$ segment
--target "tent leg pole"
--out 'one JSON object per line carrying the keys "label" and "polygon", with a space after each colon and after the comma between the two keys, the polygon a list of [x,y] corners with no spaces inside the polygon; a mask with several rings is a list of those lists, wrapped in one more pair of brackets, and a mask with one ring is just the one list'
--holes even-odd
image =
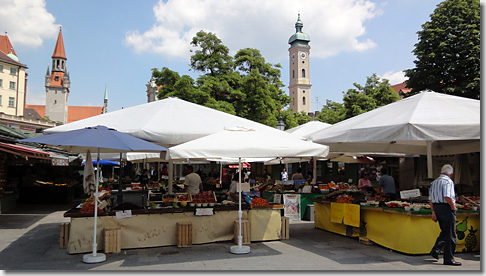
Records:
{"label": "tent leg pole", "polygon": [[427,177],[431,179],[432,177],[433,179],[433,175],[432,150],[432,145],[433,141],[427,141],[427,165],[428,173]]}
{"label": "tent leg pole", "polygon": [[168,166],[168,193],[171,194],[173,193],[173,177],[174,173],[173,170],[174,166],[173,161],[172,159],[169,159]]}
{"label": "tent leg pole", "polygon": [[242,216],[241,203],[242,199],[241,182],[241,167],[242,169],[241,160],[241,156],[239,159],[239,181],[238,185],[239,201],[239,212],[238,210],[239,226],[238,245],[236,246],[232,246],[230,250],[231,253],[236,254],[245,254],[250,253],[250,247],[248,246],[242,246],[242,242],[241,223]]}
{"label": "tent leg pole", "polygon": [[123,200],[123,193],[122,195],[123,189],[123,166],[122,153],[120,153],[120,158],[119,162],[120,166],[119,179],[119,184],[117,198],[117,205],[118,205],[122,204]]}
{"label": "tent leg pole", "polygon": [[313,164],[313,175],[312,184],[316,184],[317,182],[317,161],[314,157],[312,160]]}

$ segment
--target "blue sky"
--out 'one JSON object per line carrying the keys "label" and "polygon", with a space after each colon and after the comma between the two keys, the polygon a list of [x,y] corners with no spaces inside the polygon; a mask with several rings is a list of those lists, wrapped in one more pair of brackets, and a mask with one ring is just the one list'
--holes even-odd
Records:
{"label": "blue sky", "polygon": [[71,91],[68,105],[89,106],[102,106],[105,87],[107,85],[109,98],[108,111],[112,111],[146,102],[146,84],[151,76],[151,68],[167,68],[196,78],[199,74],[189,70],[190,40],[198,30],[215,33],[233,53],[247,47],[259,49],[268,62],[282,65],[282,80],[287,87],[289,81],[288,40],[295,31],[295,24],[299,10],[304,24],[303,31],[311,36],[310,73],[312,88],[312,110],[319,110],[327,99],[342,103],[342,92],[353,87],[353,83],[365,84],[367,77],[375,73],[396,85],[404,80],[402,70],[413,68],[415,56],[411,53],[418,38],[416,33],[441,1],[435,0],[390,0],[386,1],[358,0],[310,0],[304,1],[282,0],[251,0],[245,1],[227,0],[179,0],[175,1],[91,0],[34,0],[28,1],[0,0],[3,8],[0,12],[0,24],[8,34],[21,62],[29,67],[27,104],[45,104],[44,77],[54,49],[60,24],[62,28],[67,60],[67,66],[71,79]]}

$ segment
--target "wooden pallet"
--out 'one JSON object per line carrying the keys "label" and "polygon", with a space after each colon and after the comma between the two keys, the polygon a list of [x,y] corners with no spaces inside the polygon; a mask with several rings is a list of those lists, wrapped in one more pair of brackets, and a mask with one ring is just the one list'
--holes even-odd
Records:
{"label": "wooden pallet", "polygon": [[60,225],[60,229],[59,248],[62,249],[66,249],[69,241],[69,235],[70,227],[70,223],[61,223]]}
{"label": "wooden pallet", "polygon": [[[241,220],[242,238],[242,244],[250,244],[251,242],[251,230],[250,221],[248,220]],[[238,244],[239,228],[239,220],[235,220],[234,223],[234,240],[235,244]]]}
{"label": "wooden pallet", "polygon": [[281,217],[281,239],[289,239],[289,218],[287,217]]}
{"label": "wooden pallet", "polygon": [[366,245],[373,245],[374,243],[372,241],[365,237],[359,237],[359,242]]}
{"label": "wooden pallet", "polygon": [[192,245],[192,234],[193,236],[192,229],[192,222],[188,222],[180,223],[178,221],[177,226],[177,247],[191,247]]}
{"label": "wooden pallet", "polygon": [[104,239],[105,237],[104,243],[105,241],[104,251],[106,254],[111,253],[120,253],[121,251],[121,229],[119,228],[105,228],[104,231]]}

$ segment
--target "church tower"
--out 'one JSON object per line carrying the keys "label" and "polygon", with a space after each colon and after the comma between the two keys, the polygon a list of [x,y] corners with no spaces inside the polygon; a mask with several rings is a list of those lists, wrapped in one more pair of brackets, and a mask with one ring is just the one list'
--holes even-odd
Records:
{"label": "church tower", "polygon": [[300,14],[299,13],[297,22],[295,23],[296,33],[290,37],[288,43],[290,44],[289,53],[289,59],[290,63],[289,70],[290,74],[289,89],[289,95],[293,100],[290,106],[293,110],[293,112],[299,112],[303,111],[307,114],[311,112],[311,94],[310,71],[310,45],[309,47],[310,37],[308,34],[302,32],[303,24],[300,18]]}
{"label": "church tower", "polygon": [[51,121],[60,122],[64,124],[68,122],[68,98],[70,90],[70,79],[66,64],[67,59],[65,53],[62,32],[62,26],[60,29],[57,41],[52,58],[52,70],[50,71],[48,66],[45,78],[46,98],[46,103],[45,116],[49,118]]}

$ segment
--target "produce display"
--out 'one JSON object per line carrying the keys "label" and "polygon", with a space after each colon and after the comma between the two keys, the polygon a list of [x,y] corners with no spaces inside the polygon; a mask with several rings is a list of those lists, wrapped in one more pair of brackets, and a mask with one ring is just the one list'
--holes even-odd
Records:
{"label": "produce display", "polygon": [[[110,198],[111,194],[107,192],[102,192],[98,197],[101,203],[98,204],[98,212],[103,212],[105,208],[108,209],[111,207],[111,203]],[[91,196],[81,203],[81,208],[78,212],[85,213],[94,213],[95,207],[95,197]]]}
{"label": "produce display", "polygon": [[265,199],[257,197],[253,198],[252,201],[251,206],[269,206],[269,202]]}
{"label": "produce display", "polygon": [[195,203],[217,203],[216,198],[213,192],[211,191],[203,191],[202,193],[196,194],[192,194],[190,195],[192,200],[191,201]]}

